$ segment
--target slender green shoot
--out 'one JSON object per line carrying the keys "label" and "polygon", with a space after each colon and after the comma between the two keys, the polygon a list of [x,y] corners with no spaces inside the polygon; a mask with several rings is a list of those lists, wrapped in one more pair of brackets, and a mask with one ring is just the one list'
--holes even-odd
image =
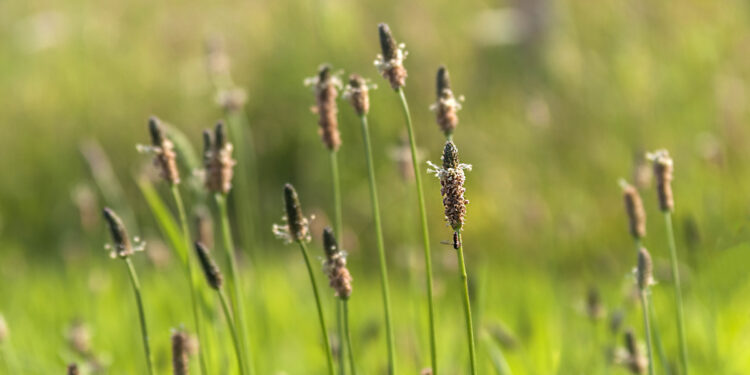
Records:
{"label": "slender green shoot", "polygon": [[135,269],[130,258],[126,257],[124,260],[127,266],[129,275],[136,299],[139,316],[139,320],[146,359],[148,371],[148,374],[153,375],[155,374],[153,359],[150,348],[147,325],[145,316],[140,285]]}
{"label": "slender green shoot", "polygon": [[305,260],[313,291],[316,302],[320,324],[325,347],[329,375],[333,375],[335,374],[333,357],[332,356],[331,348],[322,307],[317,284],[308,251],[307,246],[304,241],[298,240],[297,241]]}
{"label": "slender green shoot", "polygon": [[652,345],[652,338],[650,321],[649,316],[649,306],[647,294],[649,289],[647,288],[639,292],[639,294],[642,307],[642,313],[643,317],[645,334],[647,346],[648,360],[648,367],[649,375],[654,375],[654,359]]}
{"label": "slender green shoot", "polygon": [[462,285],[463,298],[463,302],[465,313],[467,336],[469,347],[471,374],[476,375],[477,373],[477,366],[475,342],[473,325],[469,292],[468,285],[468,280],[464,258],[462,237],[460,232],[456,231],[459,245],[457,251],[460,275],[460,281]]}
{"label": "slender green shoot", "polygon": [[199,297],[198,290],[198,279],[193,271],[192,262],[192,257],[189,250],[191,247],[190,233],[183,201],[179,190],[177,184],[171,184],[171,191],[179,214],[184,239],[186,252],[185,267],[191,290],[191,301],[197,336],[200,344],[199,355],[199,359],[202,375],[209,375],[206,357],[207,345],[204,333],[202,329],[201,316],[198,306]]}
{"label": "slender green shoot", "polygon": [[656,314],[650,293],[646,296],[648,304],[653,336],[654,344],[655,348],[665,375],[670,375],[671,372],[669,367],[669,363],[666,356],[661,338],[658,327],[658,323],[656,319]]}
{"label": "slender green shoot", "polygon": [[338,164],[337,151],[329,150],[333,186],[334,200],[334,211],[335,233],[339,239],[343,239],[343,229],[342,206],[341,190],[340,185],[339,169]]}
{"label": "slender green shoot", "polygon": [[[214,197],[219,210],[223,239],[227,260],[231,282],[229,283],[230,299],[239,334],[242,352],[251,363],[252,361],[249,352],[249,343],[245,321],[244,304],[242,298],[243,294],[242,289],[241,280],[234,252],[235,249],[231,231],[227,209],[227,196],[217,192]],[[248,366],[244,369],[246,373],[252,374],[252,365],[248,363],[244,364]]]}
{"label": "slender green shoot", "polygon": [[687,375],[689,373],[688,362],[688,356],[685,332],[683,305],[679,272],[674,232],[672,221],[672,213],[666,210],[664,213],[670,252],[672,277],[675,289],[675,298],[679,340],[680,342],[680,358],[683,369],[683,374]]}
{"label": "slender green shoot", "polygon": [[345,302],[339,299],[336,299],[335,303],[338,334],[339,348],[338,362],[339,368],[339,374],[343,375],[346,374],[346,357],[345,342],[346,338],[345,333],[343,311]]}
{"label": "slender green shoot", "polygon": [[223,311],[228,324],[230,328],[230,332],[232,337],[236,356],[237,358],[239,371],[241,375],[245,375],[245,365],[243,360],[242,347],[238,335],[237,328],[235,322],[231,313],[231,308],[227,299],[224,293],[218,288],[217,293],[221,302]]}
{"label": "slender green shoot", "polygon": [[434,310],[432,272],[432,266],[427,217],[422,184],[422,177],[418,159],[416,142],[410,113],[403,87],[399,87],[398,93],[406,121],[415,180],[421,221],[424,253],[429,318],[430,348],[432,370],[434,375],[438,375],[436,344],[436,340]]}
{"label": "slender green shoot", "polygon": [[[349,316],[348,301],[342,299],[343,310],[344,330],[348,356],[349,360],[350,368],[350,375],[356,375],[356,368],[352,345],[349,320]],[[343,369],[342,372],[343,375]]]}
{"label": "slender green shoot", "polygon": [[365,155],[367,164],[370,189],[370,197],[376,235],[377,246],[379,255],[381,287],[385,318],[389,363],[389,373],[394,375],[395,357],[395,344],[393,334],[388,276],[385,248],[382,231],[382,224],[380,214],[377,189],[368,123],[366,115],[361,115],[360,119],[363,141],[365,148]]}

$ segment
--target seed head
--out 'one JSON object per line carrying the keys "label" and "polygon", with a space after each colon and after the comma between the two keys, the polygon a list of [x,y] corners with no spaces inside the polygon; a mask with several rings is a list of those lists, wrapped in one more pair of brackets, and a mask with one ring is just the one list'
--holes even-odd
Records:
{"label": "seed head", "polygon": [[295,189],[291,184],[287,183],[284,187],[284,192],[285,214],[284,219],[286,224],[282,225],[278,224],[273,224],[273,231],[276,236],[288,243],[295,241],[304,241],[309,242],[311,238],[309,230],[309,220],[303,216],[298,196]]}
{"label": "seed head", "polygon": [[79,375],[79,372],[77,364],[73,363],[72,363],[67,366],[67,375]]}
{"label": "seed head", "polygon": [[641,354],[634,334],[632,329],[627,329],[624,336],[625,345],[628,355],[628,357],[625,362],[630,370],[633,374],[645,374],[648,366],[648,360]]}
{"label": "seed head", "polygon": [[108,225],[114,246],[112,250],[111,256],[114,257],[126,258],[134,253],[135,250],[130,240],[126,229],[122,221],[112,209],[108,208],[103,208],[103,214],[104,218]]}
{"label": "seed head", "polygon": [[75,352],[84,357],[89,355],[91,351],[91,335],[88,326],[83,322],[79,320],[74,320],[66,332],[66,339],[69,345]]}
{"label": "seed head", "polygon": [[638,252],[637,277],[637,283],[639,288],[642,292],[646,290],[649,286],[654,284],[653,277],[653,266],[651,257],[649,253],[645,248],[641,247]]}
{"label": "seed head", "polygon": [[329,227],[325,227],[323,233],[323,238],[324,248],[326,255],[326,259],[324,262],[323,268],[329,279],[329,285],[334,289],[336,296],[344,300],[348,299],[352,292],[352,278],[346,266],[346,253],[340,249],[332,229]]}
{"label": "seed head", "polygon": [[667,150],[663,149],[647,154],[647,158],[653,162],[653,168],[657,183],[657,190],[660,208],[663,212],[670,212],[674,210],[674,201],[671,183],[673,176],[673,161]]}
{"label": "seed head", "polygon": [[149,118],[149,128],[152,144],[150,151],[155,152],[154,164],[160,171],[161,177],[171,184],[178,184],[180,180],[179,172],[177,167],[176,156],[173,143],[165,136],[158,118],[153,116]]}
{"label": "seed head", "polygon": [[218,192],[224,194],[228,194],[232,186],[233,168],[236,163],[232,158],[233,145],[227,141],[224,123],[218,122],[215,128],[215,135],[212,142],[210,132],[204,131],[203,135],[204,143],[204,162],[206,181],[205,179],[206,188],[212,192]]}
{"label": "seed head", "polygon": [[622,179],[620,183],[623,190],[623,196],[625,205],[625,209],[628,217],[629,227],[631,235],[636,239],[640,239],[646,236],[646,214],[644,209],[642,200],[637,190],[634,186],[627,183]]}
{"label": "seed head", "polygon": [[443,197],[443,202],[446,221],[452,227],[454,231],[461,231],[465,220],[466,206],[469,202],[464,196],[465,190],[464,186],[465,178],[464,170],[471,170],[471,165],[459,163],[458,151],[452,141],[447,141],[444,150],[442,158],[442,168],[428,161],[428,172],[433,173],[440,179],[441,185],[441,194]]}
{"label": "seed head", "polygon": [[174,330],[171,337],[172,350],[173,375],[189,375],[189,362],[188,341],[189,339],[186,333],[181,330]]}
{"label": "seed head", "polygon": [[437,91],[437,97],[436,102],[429,108],[435,112],[437,123],[446,136],[450,136],[452,134],[459,122],[457,113],[461,108],[460,102],[462,98],[456,98],[451,89],[449,74],[445,66],[440,66],[437,73],[436,83]]}
{"label": "seed head", "polygon": [[358,115],[363,116],[369,112],[369,90],[370,88],[366,79],[357,74],[352,74],[349,78],[349,82],[344,91],[343,95],[344,99],[348,99]]}
{"label": "seed head", "polygon": [[318,114],[319,134],[325,146],[330,150],[335,151],[340,147],[341,141],[338,126],[337,116],[338,110],[336,100],[338,92],[342,85],[339,75],[331,72],[332,67],[328,64],[324,64],[319,67],[318,73],[315,77],[307,78],[304,85],[312,86],[316,99],[316,106],[312,108],[313,113]]}
{"label": "seed head", "polygon": [[403,60],[407,57],[407,53],[403,44],[397,44],[387,24],[381,22],[378,26],[381,49],[382,53],[378,55],[374,63],[378,70],[385,79],[389,81],[392,88],[397,90],[405,85],[405,80],[407,76],[407,72],[403,65]]}
{"label": "seed head", "polygon": [[223,277],[217,265],[211,257],[207,248],[201,242],[195,242],[195,247],[199,260],[207,281],[211,288],[218,290],[220,289],[223,283]]}

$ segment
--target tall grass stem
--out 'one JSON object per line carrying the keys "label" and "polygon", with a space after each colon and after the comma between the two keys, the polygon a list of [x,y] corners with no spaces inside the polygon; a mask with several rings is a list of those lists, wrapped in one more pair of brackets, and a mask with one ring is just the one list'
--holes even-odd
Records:
{"label": "tall grass stem", "polygon": [[346,343],[351,375],[356,375],[356,368],[354,356],[352,346],[351,334],[350,330],[349,315],[348,300],[342,300],[343,309],[344,327],[345,337]]}
{"label": "tall grass stem", "polygon": [[659,331],[659,327],[658,322],[656,319],[656,314],[651,296],[651,294],[647,295],[647,300],[648,304],[654,344],[657,355],[659,359],[665,375],[670,375],[671,372],[669,366]]}
{"label": "tall grass stem", "polygon": [[342,202],[340,182],[337,151],[329,150],[331,168],[334,200],[334,211],[335,233],[339,240],[343,242],[343,229],[342,206]]}
{"label": "tall grass stem", "polygon": [[338,363],[339,367],[339,374],[344,375],[346,374],[345,337],[344,319],[343,315],[344,305],[344,300],[336,299],[335,303],[338,335],[339,345]]}
{"label": "tall grass stem", "polygon": [[315,299],[325,347],[329,375],[335,375],[334,365],[329,338],[322,307],[321,301],[317,284],[306,244],[302,241],[298,240],[298,243],[303,254],[310,279]]}
{"label": "tall grass stem", "polygon": [[237,358],[240,375],[245,375],[245,366],[242,351],[243,351],[239,336],[237,331],[237,327],[234,320],[231,312],[231,308],[227,299],[226,295],[220,290],[217,291],[222,307],[225,317],[230,328],[230,332],[232,337],[236,356]]}
{"label": "tall grass stem", "polygon": [[432,267],[428,225],[422,183],[422,177],[418,159],[416,142],[410,113],[403,87],[398,88],[398,94],[406,121],[406,125],[408,134],[412,161],[416,186],[421,223],[423,241],[426,281],[429,318],[430,348],[432,371],[433,375],[438,375],[436,347],[436,339],[433,296]]}
{"label": "tall grass stem", "polygon": [[646,289],[639,291],[640,301],[641,301],[642,311],[644,326],[645,336],[647,345],[648,363],[648,371],[649,375],[654,375],[654,358],[653,354],[652,341],[651,326],[649,316],[649,303],[647,295],[648,291],[648,287]]}
{"label": "tall grass stem", "polygon": [[672,218],[672,214],[669,210],[664,213],[670,252],[672,277],[675,290],[676,316],[677,320],[680,345],[680,358],[683,369],[683,374],[689,374],[687,345],[686,341],[684,319],[683,304],[680,279],[675,240]]}
{"label": "tall grass stem", "polygon": [[140,285],[135,269],[130,258],[124,258],[127,267],[136,300],[139,316],[139,320],[147,365],[148,370],[148,374],[153,375],[155,374],[153,359],[150,348],[148,332]]}
{"label": "tall grass stem", "polygon": [[465,313],[466,327],[470,358],[471,374],[476,375],[477,373],[477,365],[474,332],[471,310],[471,306],[469,293],[468,280],[464,258],[463,245],[463,240],[460,232],[456,232],[459,244],[457,251],[461,284],[463,295],[463,305]]}

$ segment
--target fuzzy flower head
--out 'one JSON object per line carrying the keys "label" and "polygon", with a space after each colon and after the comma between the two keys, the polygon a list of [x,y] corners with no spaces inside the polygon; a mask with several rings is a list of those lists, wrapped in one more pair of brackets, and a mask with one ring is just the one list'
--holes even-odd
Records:
{"label": "fuzzy flower head", "polygon": [[212,192],[219,192],[223,194],[228,194],[232,186],[233,168],[236,163],[231,156],[233,149],[232,144],[227,141],[227,136],[224,124],[220,121],[215,128],[215,134],[212,140],[210,132],[206,130],[203,134],[204,144],[204,152],[205,182],[206,188]]}
{"label": "fuzzy flower head", "polygon": [[445,211],[445,217],[448,224],[456,231],[462,230],[465,220],[466,206],[469,202],[464,196],[465,190],[464,186],[465,178],[464,170],[471,170],[471,165],[460,163],[458,156],[458,150],[452,141],[448,141],[445,146],[442,158],[442,167],[428,161],[428,173],[432,173],[441,181],[441,194],[443,197],[443,203]]}
{"label": "fuzzy flower head", "polygon": [[345,87],[342,96],[342,98],[349,101],[359,116],[365,116],[369,111],[369,89],[377,89],[377,85],[369,83],[369,80],[364,78],[357,74],[352,74],[349,78],[349,82]]}
{"label": "fuzzy flower head", "polygon": [[314,219],[311,215],[310,219],[303,216],[298,196],[295,189],[291,184],[287,183],[284,187],[285,216],[282,218],[286,224],[273,224],[272,230],[275,236],[288,244],[297,241],[311,242],[311,237],[309,227],[310,221]]}
{"label": "fuzzy flower head", "polygon": [[464,99],[463,96],[456,98],[451,88],[448,70],[445,66],[441,66],[438,70],[436,79],[437,97],[436,102],[429,108],[436,113],[436,120],[440,128],[446,136],[450,136],[457,126],[459,121],[457,113],[461,108],[461,103]]}
{"label": "fuzzy flower head", "polygon": [[405,80],[407,76],[407,72],[403,64],[408,54],[403,43],[397,44],[391,33],[389,26],[381,22],[378,26],[381,49],[382,53],[377,55],[374,64],[382,76],[389,81],[392,88],[397,90],[405,85]]}
{"label": "fuzzy flower head", "polygon": [[316,106],[312,108],[312,112],[318,114],[319,134],[324,145],[330,150],[337,151],[341,143],[340,134],[338,128],[337,114],[338,110],[336,100],[338,95],[338,91],[342,89],[342,83],[340,77],[340,73],[331,73],[331,65],[324,64],[319,67],[318,76],[305,79],[305,85],[312,87],[316,98]]}
{"label": "fuzzy flower head", "polygon": [[638,257],[637,268],[635,269],[635,273],[638,287],[642,291],[646,291],[648,287],[655,284],[653,277],[653,265],[651,257],[649,253],[645,248],[641,247],[638,253]]}
{"label": "fuzzy flower head", "polygon": [[621,179],[619,183],[623,191],[623,198],[631,235],[636,239],[640,239],[646,236],[646,215],[642,200],[635,186],[629,184],[625,180]]}
{"label": "fuzzy flower head", "polygon": [[154,164],[160,172],[161,177],[171,185],[180,184],[180,179],[179,172],[177,167],[176,154],[174,150],[174,145],[165,135],[159,119],[154,116],[149,118],[148,124],[151,141],[151,145],[137,145],[136,147],[139,152],[150,153],[154,153]]}
{"label": "fuzzy flower head", "polygon": [[215,98],[215,102],[227,112],[237,112],[243,108],[247,101],[247,93],[244,89],[236,87],[221,89],[217,91]]}
{"label": "fuzzy flower head", "polygon": [[651,153],[647,153],[646,158],[653,162],[653,169],[657,184],[657,190],[660,208],[663,212],[670,212],[674,210],[674,201],[671,183],[673,176],[673,160],[666,149],[661,149]]}
{"label": "fuzzy flower head", "polygon": [[110,257],[114,259],[117,257],[125,259],[137,251],[141,251],[145,249],[145,242],[142,242],[138,237],[134,237],[132,243],[128,236],[128,233],[122,221],[116,213],[111,208],[103,208],[103,214],[104,218],[109,228],[113,243],[105,245],[105,249],[110,250]]}
{"label": "fuzzy flower head", "polygon": [[352,292],[352,278],[346,266],[346,252],[340,249],[332,229],[330,227],[326,227],[323,232],[323,240],[326,257],[323,263],[323,271],[328,276],[330,287],[334,289],[336,296],[344,300],[348,299]]}

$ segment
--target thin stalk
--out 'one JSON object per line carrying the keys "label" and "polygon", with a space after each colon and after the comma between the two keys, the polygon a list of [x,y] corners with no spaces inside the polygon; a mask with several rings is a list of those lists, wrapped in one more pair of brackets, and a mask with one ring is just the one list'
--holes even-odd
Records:
{"label": "thin stalk", "polygon": [[643,317],[645,334],[647,346],[648,360],[648,367],[649,375],[654,375],[654,359],[652,347],[652,339],[650,322],[649,315],[648,300],[647,296],[648,290],[647,288],[639,292],[642,309],[642,313]]}
{"label": "thin stalk", "polygon": [[339,375],[346,375],[345,369],[346,370],[345,356],[346,352],[344,344],[345,344],[345,333],[343,312],[344,306],[344,301],[336,298],[335,303],[338,334],[339,346],[338,362],[339,368]]}
{"label": "thin stalk", "polygon": [[433,375],[438,375],[437,363],[436,342],[433,295],[432,268],[431,256],[427,218],[423,193],[421,172],[419,168],[416,143],[410,112],[403,88],[398,88],[398,94],[406,120],[406,124],[409,138],[411,156],[413,165],[422,229],[427,291],[429,318],[430,346],[431,362]]}
{"label": "thin stalk", "polygon": [[356,375],[356,369],[353,351],[352,346],[351,334],[350,333],[349,316],[348,301],[344,300],[342,301],[343,309],[344,325],[345,337],[348,355],[350,367],[350,375]]}
{"label": "thin stalk", "polygon": [[456,232],[458,237],[459,247],[457,251],[460,275],[460,281],[462,285],[463,298],[463,302],[465,313],[467,337],[469,346],[470,361],[471,369],[471,374],[476,375],[477,373],[476,362],[477,364],[474,334],[468,285],[468,280],[464,258],[462,237],[460,232]]}
{"label": "thin stalk", "polygon": [[337,151],[329,151],[331,168],[334,199],[334,210],[335,232],[336,236],[341,240],[343,236],[342,202],[340,184],[339,172],[337,155]]}
{"label": "thin stalk", "polygon": [[390,298],[386,257],[383,237],[376,182],[370,137],[369,133],[367,117],[364,115],[360,116],[361,127],[369,178],[371,207],[373,215],[379,259],[381,287],[385,318],[387,343],[388,349],[388,364],[389,374],[395,374],[395,346],[391,316]]}
{"label": "thin stalk", "polygon": [[683,374],[687,375],[689,373],[688,364],[688,357],[684,321],[683,303],[681,289],[674,232],[672,222],[672,216],[671,212],[667,211],[664,214],[669,244],[671,263],[672,277],[675,288],[675,298],[678,329],[680,344],[680,358],[683,369]]}
{"label": "thin stalk", "polygon": [[651,294],[647,294],[647,299],[649,310],[650,317],[652,328],[652,333],[656,351],[665,374],[668,375],[670,374],[669,364],[667,361],[661,338],[658,327],[658,323],[656,319],[656,314],[651,296]]}
{"label": "thin stalk", "polygon": [[334,367],[334,363],[331,351],[330,341],[328,335],[328,331],[326,327],[325,321],[318,289],[306,244],[302,241],[297,241],[303,254],[307,268],[316,302],[317,309],[324,342],[327,359],[328,371],[330,375],[335,375]]}
{"label": "thin stalk", "polygon": [[140,326],[148,370],[148,374],[152,375],[155,373],[152,354],[150,349],[148,333],[140,286],[140,284],[134,267],[129,257],[124,259],[128,269],[136,300],[138,309]]}
{"label": "thin stalk", "polygon": [[[223,241],[229,266],[230,277],[232,281],[229,285],[230,293],[230,300],[232,307],[232,311],[235,317],[238,327],[242,353],[252,363],[249,353],[249,344],[245,320],[244,305],[242,299],[243,294],[242,290],[241,281],[234,251],[235,247],[233,242],[227,209],[226,196],[217,192],[215,198],[220,214],[220,218],[223,236]],[[252,374],[252,367],[249,363],[244,363],[248,366],[244,369],[248,374]]]}
{"label": "thin stalk", "polygon": [[242,348],[238,334],[236,325],[232,315],[230,306],[224,293],[220,290],[218,290],[217,293],[221,302],[224,314],[230,329],[231,334],[233,341],[235,352],[237,358],[239,371],[241,375],[245,374],[245,367],[242,352]]}
{"label": "thin stalk", "polygon": [[209,374],[205,352],[208,346],[202,328],[200,311],[198,307],[198,281],[192,267],[192,257],[190,249],[192,245],[190,239],[189,228],[182,198],[177,185],[172,184],[171,191],[179,214],[183,234],[185,241],[186,249],[185,270],[188,278],[191,291],[191,302],[196,332],[200,344],[199,353],[199,358],[201,374],[205,375]]}
{"label": "thin stalk", "polygon": [[[232,137],[237,140],[234,145],[238,160],[246,166],[242,168],[236,168],[234,181],[236,185],[234,198],[238,208],[237,212],[244,213],[235,217],[242,230],[239,234],[242,245],[246,248],[254,250],[259,241],[256,236],[257,230],[255,221],[259,205],[259,184],[257,178],[257,163],[252,130],[244,110],[227,110],[227,120]],[[257,261],[257,255],[255,251],[247,251],[253,262]]]}

